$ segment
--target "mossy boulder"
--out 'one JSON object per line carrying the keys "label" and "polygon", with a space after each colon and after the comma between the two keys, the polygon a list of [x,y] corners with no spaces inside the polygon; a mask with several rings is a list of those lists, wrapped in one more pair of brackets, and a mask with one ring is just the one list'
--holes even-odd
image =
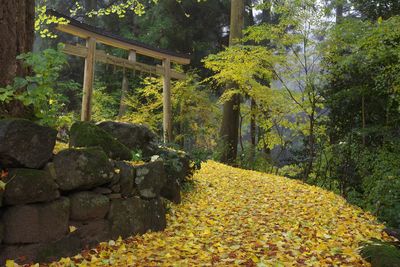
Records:
{"label": "mossy boulder", "polygon": [[165,148],[160,149],[160,155],[164,162],[164,166],[166,171],[166,182],[164,186],[161,191],[161,196],[177,204],[181,203],[181,186],[185,183],[186,179],[192,175],[194,170],[193,169],[189,155],[184,152],[164,147]]}
{"label": "mossy boulder", "polygon": [[167,176],[167,179],[165,184],[161,191],[161,196],[170,201],[176,204],[180,204],[181,202],[181,186],[177,179],[174,178],[170,176]]}
{"label": "mossy boulder", "polygon": [[369,262],[371,263],[372,267],[400,267],[400,249],[399,244],[384,242],[375,240],[370,243],[364,245],[361,250],[361,256]]}
{"label": "mossy boulder", "polygon": [[[72,149],[63,150],[56,155],[54,159],[53,165],[55,177],[54,178],[62,191],[70,191],[78,189],[92,189],[111,182],[116,174],[114,173],[114,169],[109,159],[102,149],[97,147],[92,148]],[[51,169],[50,165],[48,168]]]}
{"label": "mossy boulder", "polygon": [[42,167],[51,159],[54,146],[56,141],[57,131],[48,127],[38,125],[28,120],[22,119],[7,119],[3,120],[0,120],[0,166],[5,167],[17,168],[22,167],[37,169]]}
{"label": "mossy boulder", "polygon": [[110,158],[117,160],[129,160],[132,158],[132,154],[129,148],[128,148],[115,138],[107,132],[101,128],[89,122],[77,122],[72,125],[70,132],[70,147],[101,147]]}
{"label": "mossy boulder", "polygon": [[106,215],[109,209],[109,202],[110,202],[108,197],[103,195],[88,191],[81,191],[83,192],[78,192],[71,195],[69,197],[71,205],[70,219],[78,221],[86,221],[90,220],[103,219]]}
{"label": "mossy boulder", "polygon": [[66,235],[68,231],[68,223],[70,211],[70,201],[66,198],[61,198],[52,202],[37,204],[21,205],[8,207],[5,211],[2,218],[4,225],[4,243],[9,244],[23,244],[49,242],[57,240]]}
{"label": "mossy boulder", "polygon": [[142,164],[135,166],[136,172],[135,185],[138,189],[141,197],[147,199],[155,198],[159,196],[162,188],[165,184],[166,180],[166,175],[164,167],[164,164],[162,160],[155,160],[157,161]]}
{"label": "mossy boulder", "polygon": [[25,264],[29,265],[33,262],[48,263],[59,260],[62,257],[69,257],[78,254],[84,247],[82,241],[78,236],[70,234],[58,240],[50,242],[42,243],[18,245],[8,245],[4,246],[0,251],[0,265],[5,266],[6,259],[13,259],[17,263],[21,265]]}
{"label": "mossy boulder", "polygon": [[189,177],[193,174],[194,170],[191,163],[191,158],[186,152],[172,149],[170,148],[164,147],[160,149],[160,156],[163,160],[166,171],[169,178],[177,179],[179,183],[184,183],[185,179]]}
{"label": "mossy boulder", "polygon": [[126,199],[115,199],[111,201],[111,208],[108,216],[111,226],[111,233],[113,238],[117,238],[119,236],[125,237],[137,234],[142,234],[148,231],[161,231],[165,229],[166,225],[166,210],[164,204],[159,197],[157,198],[149,200],[144,200],[138,197],[134,197]]}
{"label": "mossy boulder", "polygon": [[5,180],[6,184],[4,196],[4,200],[5,204],[10,205],[18,205],[39,202],[51,201],[61,196],[58,190],[58,186],[48,172],[40,170],[28,169],[10,169],[8,175]]}
{"label": "mossy boulder", "polygon": [[136,151],[140,150],[144,158],[148,159],[152,156],[158,154],[157,136],[146,126],[142,124],[136,124],[120,122],[109,121],[106,121],[96,124],[101,128],[110,134],[131,150]]}
{"label": "mossy boulder", "polygon": [[133,191],[135,184],[134,185],[135,173],[135,168],[130,164],[126,162],[122,161],[119,161],[115,162],[115,167],[119,172],[119,179],[117,183],[120,189],[120,193],[121,193],[123,197],[129,197],[133,196]]}
{"label": "mossy boulder", "polygon": [[166,227],[166,211],[165,204],[160,198],[156,198],[156,199],[149,200],[145,200],[143,201],[144,211],[144,227],[145,231],[161,231],[165,229]]}
{"label": "mossy boulder", "polygon": [[118,238],[120,235],[124,238],[133,235],[137,234],[141,234],[145,232],[144,218],[146,216],[144,207],[143,200],[138,197],[133,197],[126,199],[112,199],[109,213],[108,218],[111,228],[111,234],[112,238]]}
{"label": "mossy boulder", "polygon": [[78,221],[70,221],[70,226],[73,226],[77,229],[72,234],[80,239],[85,246],[92,246],[96,245],[101,242],[111,239],[110,234],[110,224],[108,220],[104,219],[98,219],[100,220],[84,221],[86,222]]}
{"label": "mossy boulder", "polygon": [[36,253],[35,262],[48,263],[58,260],[63,257],[71,257],[79,253],[84,247],[82,242],[77,235],[70,234],[56,241],[49,243],[43,243],[38,246],[39,248]]}

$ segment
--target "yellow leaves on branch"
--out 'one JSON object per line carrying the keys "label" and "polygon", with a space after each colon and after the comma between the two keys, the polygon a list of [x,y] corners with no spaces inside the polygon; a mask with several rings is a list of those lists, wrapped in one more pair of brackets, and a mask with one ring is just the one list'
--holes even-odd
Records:
{"label": "yellow leaves on branch", "polygon": [[227,88],[221,97],[219,102],[224,102],[229,100],[233,94],[240,94],[258,99],[259,102],[264,101],[268,102],[268,96],[264,96],[270,94],[270,88],[262,83],[260,83],[260,80],[265,80],[269,81],[273,79],[273,66],[281,61],[281,57],[273,54],[272,52],[264,47],[247,45],[237,45],[228,47],[225,50],[218,53],[210,55],[203,59],[204,66],[214,72],[215,74],[204,81],[209,81],[214,82],[218,85],[227,86]]}
{"label": "yellow leaves on branch", "polygon": [[294,266],[370,266],[358,255],[358,248],[361,242],[371,238],[389,239],[382,231],[383,225],[379,224],[373,216],[347,203],[340,197],[317,187],[309,186],[297,181],[281,177],[256,172],[237,169],[213,162],[207,162],[199,173],[195,174],[196,189],[186,195],[182,205],[173,206],[168,216],[168,226],[165,232],[147,234],[123,240],[111,241],[100,245],[95,249],[81,254],[73,258],[64,259],[52,266],[77,266]]}

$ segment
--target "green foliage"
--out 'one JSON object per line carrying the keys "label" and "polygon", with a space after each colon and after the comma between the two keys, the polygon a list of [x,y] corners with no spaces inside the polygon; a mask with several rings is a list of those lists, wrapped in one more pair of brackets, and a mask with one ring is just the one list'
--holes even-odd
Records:
{"label": "green foliage", "polygon": [[[313,172],[310,175],[307,180],[308,183],[327,189],[343,196],[345,196],[351,188],[345,184],[354,180],[354,172],[351,172],[352,168],[350,168],[349,159],[349,147],[344,142],[339,144],[329,144],[325,141],[318,150]],[[347,166],[344,168],[341,166]]]}
{"label": "green foliage", "polygon": [[[230,100],[233,95],[238,94],[245,96],[250,96],[261,102],[262,101],[267,102],[271,93],[269,87],[261,81],[267,80],[268,81],[272,79],[273,65],[277,62],[278,58],[272,54],[270,50],[260,46],[239,45],[237,46],[230,46],[223,51],[214,55],[210,55],[203,60],[205,67],[216,73],[213,76],[206,80],[212,80],[219,86],[229,86],[224,92],[220,99],[221,103]],[[229,84],[235,84],[235,87],[230,87]]]}
{"label": "green foliage", "polygon": [[199,83],[200,77],[193,73],[188,73],[188,78],[187,79],[175,82],[172,89],[172,96],[173,114],[176,122],[175,129],[176,134],[175,137],[175,143],[179,144],[191,151],[200,148],[204,150],[211,150],[215,147],[218,134],[218,127],[221,115],[221,111],[214,98],[210,90]]}
{"label": "green foliage", "polygon": [[142,161],[143,159],[143,155],[141,150],[134,150],[136,151],[131,151],[132,157],[132,161]]}
{"label": "green foliage", "polygon": [[[239,153],[238,157],[236,161],[236,165],[244,169],[249,169],[261,171],[270,173],[273,167],[271,163],[270,155],[268,153],[264,153],[263,151],[258,149],[251,144],[246,142],[246,143],[241,142],[243,145],[238,152]],[[219,149],[214,155],[214,159],[217,159],[219,155],[217,154],[223,149]]]}
{"label": "green foliage", "polygon": [[296,179],[301,179],[302,177],[303,169],[297,164],[293,164],[289,165],[286,165],[281,168],[279,168],[278,173],[280,175],[291,178]]}
{"label": "green foliage", "polygon": [[[321,3],[311,0],[307,1],[284,1],[272,3],[274,12],[278,15],[279,19],[277,24],[266,23],[249,27],[245,31],[244,41],[257,45],[242,45],[230,47],[215,55],[210,55],[204,60],[205,66],[216,73],[210,78],[218,86],[223,86],[227,88],[219,101],[224,102],[228,100],[234,95],[239,94],[244,98],[250,98],[256,102],[256,107],[248,111],[247,105],[241,104],[242,124],[247,125],[252,117],[256,119],[259,130],[257,148],[267,153],[278,145],[284,149],[288,149],[291,143],[300,142],[299,137],[304,139],[303,155],[302,160],[305,176],[309,174],[314,163],[314,157],[318,141],[324,137],[326,129],[323,124],[324,120],[324,99],[320,92],[323,81],[323,75],[317,66],[322,54],[319,45],[321,36],[325,35],[331,23],[325,20],[325,10]],[[251,161],[254,161],[254,152],[249,154],[245,152],[244,155],[251,155]],[[269,159],[269,164],[275,164]]]}
{"label": "green foliage", "polygon": [[307,182],[330,190],[342,195],[349,201],[369,211],[374,214],[380,219],[395,228],[400,227],[400,170],[398,163],[400,159],[399,154],[400,153],[399,140],[393,140],[393,142],[377,148],[368,148],[358,144],[353,138],[348,138],[347,141],[325,147],[322,151],[320,150],[315,168],[313,172],[307,180]]}
{"label": "green foliage", "polygon": [[[116,15],[120,18],[124,18],[128,12],[132,12],[137,15],[142,16],[145,12],[145,4],[138,0],[121,0],[115,1],[105,7],[94,10],[83,10],[86,3],[84,0],[75,0],[70,7],[69,12],[72,17],[83,11],[84,16],[91,18],[96,16],[96,17],[112,15]],[[70,22],[66,19],[62,18],[58,18],[47,13],[47,8],[50,3],[47,3],[47,0],[42,0],[37,3],[36,7],[35,26],[35,30],[39,33],[42,38],[57,38],[57,35],[52,31],[51,26],[59,24],[64,26]],[[157,3],[157,0],[152,0],[153,3]]]}
{"label": "green foliage", "polygon": [[4,191],[6,186],[6,183],[4,181],[0,180],[0,194],[4,193],[1,191]]}
{"label": "green foliage", "polygon": [[[238,45],[226,48],[224,51],[214,55],[210,55],[203,60],[205,67],[213,71],[214,75],[204,81],[206,82],[211,81],[217,86],[226,88],[219,99],[219,103],[223,103],[231,99],[233,95],[239,94],[243,99],[250,98],[255,102],[255,106],[253,110],[249,109],[247,105],[242,104],[240,108],[242,125],[248,125],[252,117],[256,118],[258,126],[263,133],[259,135],[259,139],[257,147],[262,149],[266,148],[271,149],[276,145],[284,143],[288,140],[289,136],[283,136],[278,127],[289,127],[293,128],[294,124],[290,123],[289,115],[299,111],[298,109],[287,106],[288,99],[281,90],[275,90],[271,88],[270,83],[276,76],[275,71],[275,67],[280,64],[283,57],[275,54],[272,50],[261,46]],[[255,153],[254,148],[249,148],[248,151],[241,151],[242,156],[238,160],[239,165],[246,168],[254,167]],[[266,170],[268,164],[263,155],[258,158],[260,170]],[[224,145],[220,140],[219,145],[214,156],[218,155],[219,151],[224,151]]]}
{"label": "green foliage", "polygon": [[124,121],[129,121],[129,122],[146,124],[150,129],[156,132],[161,136],[162,116],[162,84],[160,79],[152,77],[148,77],[143,80],[142,87],[136,88],[134,94],[128,96],[125,102],[129,109],[128,113],[121,119]]}
{"label": "green foliage", "polygon": [[160,152],[160,156],[163,160],[165,168],[166,168],[166,172],[173,175],[179,175],[179,174],[183,169],[183,163],[181,159],[185,156],[184,152],[167,147],[163,147]]}
{"label": "green foliage", "polygon": [[120,94],[113,93],[108,91],[104,83],[97,80],[94,85],[93,93],[92,108],[92,118],[94,121],[111,120],[115,118],[118,112]]}
{"label": "green foliage", "polygon": [[185,184],[184,182],[181,188],[182,192],[186,194],[195,190],[197,185],[197,184],[196,180],[192,179],[186,179]]}
{"label": "green foliage", "polygon": [[32,52],[18,56],[18,59],[23,60],[26,66],[32,69],[33,75],[25,77],[16,77],[13,83],[4,88],[0,88],[0,97],[1,101],[8,102],[13,99],[17,99],[27,106],[32,106],[39,123],[55,127],[58,127],[71,124],[73,120],[73,114],[65,110],[65,105],[69,102],[64,93],[71,91],[76,91],[79,87],[77,83],[70,81],[64,81],[60,80],[59,74],[66,63],[66,56],[60,51],[63,45],[59,44],[58,50],[48,49],[36,53]]}
{"label": "green foliage", "polygon": [[400,3],[396,0],[351,0],[350,2],[354,5],[355,9],[359,11],[362,15],[362,16],[366,18],[374,21],[380,18],[387,19],[393,16],[400,15]]}
{"label": "green foliage", "polygon": [[47,0],[43,0],[41,4],[37,4],[35,10],[35,21],[34,28],[36,32],[38,32],[41,38],[49,38],[54,39],[58,36],[50,30],[50,26],[55,24],[64,25],[68,24],[70,22],[64,18],[58,18],[54,16],[47,14]]}
{"label": "green foliage", "polygon": [[372,240],[371,242],[364,244],[361,249],[361,253],[362,257],[369,261],[374,267],[400,267],[400,248],[398,245],[377,240]]}
{"label": "green foliage", "polygon": [[[193,74],[189,74],[187,80],[174,82],[172,86],[172,101],[174,120],[175,138],[174,143],[179,144],[183,147],[190,144],[192,147],[201,147],[209,149],[215,146],[215,141],[217,134],[217,125],[220,112],[217,106],[205,88],[199,85],[197,76]],[[142,123],[147,125],[160,136],[162,135],[162,84],[159,78],[150,77],[143,80],[142,87],[136,88],[135,92],[127,98],[126,103],[129,108],[128,113],[121,120],[137,123]]]}
{"label": "green foliage", "polygon": [[347,19],[331,30],[323,47],[324,53],[323,67],[326,71],[326,81],[322,93],[326,99],[326,104],[329,109],[329,119],[326,124],[331,143],[319,151],[319,157],[321,163],[315,171],[313,184],[323,184],[326,188],[336,191],[352,202],[372,212],[389,225],[396,227],[400,226],[399,216],[400,208],[399,198],[400,183],[398,162],[399,144],[398,130],[400,126],[399,122],[400,108],[399,89],[400,52],[399,48],[400,32],[400,17],[394,17],[375,22]]}
{"label": "green foliage", "polygon": [[362,183],[362,187],[364,192],[362,202],[363,206],[375,214],[384,221],[393,227],[400,228],[400,167],[398,163],[400,162],[400,147],[398,143],[394,146],[390,145],[386,145],[376,151],[366,151],[358,162],[360,173],[364,178]]}
{"label": "green foliage", "polygon": [[194,181],[191,179],[195,171],[200,170],[202,161],[202,159],[198,158],[198,154],[186,153],[186,152],[175,149],[165,146],[160,147],[160,156],[163,160],[166,171],[169,175],[174,175],[179,181],[183,191],[189,192],[194,189],[195,185]]}
{"label": "green foliage", "polygon": [[[378,145],[382,143],[382,137],[390,138],[393,129],[399,126],[399,90],[400,80],[398,74],[400,67],[400,52],[399,48],[400,32],[400,17],[394,17],[388,20],[377,23],[373,23],[355,20],[350,20],[341,24],[332,32],[326,45],[326,54],[324,62],[324,66],[328,73],[327,79],[328,83],[324,93],[328,100],[328,106],[332,111],[330,115],[330,127],[335,139],[343,138],[348,132],[355,130],[360,137],[364,136],[368,143]],[[363,102],[365,108],[363,113],[362,106]]]}
{"label": "green foliage", "polygon": [[127,18],[127,21],[135,20],[136,38],[144,43],[171,50],[191,54],[191,67],[202,68],[200,62],[203,57],[211,53],[214,53],[220,50],[221,43],[225,41],[221,34],[221,25],[228,25],[229,21],[229,11],[230,1],[226,0],[203,1],[193,0],[186,0],[182,1],[172,0],[164,0],[154,4],[147,3],[145,15],[140,17],[136,16],[130,16],[133,18]]}
{"label": "green foliage", "polygon": [[166,159],[167,165],[175,171],[178,172],[182,171],[183,165],[181,162],[179,156],[178,158],[178,154],[173,154],[169,153],[170,156]]}
{"label": "green foliage", "polygon": [[212,159],[212,150],[210,150],[202,148],[196,148],[190,151],[190,156],[191,160],[193,163],[194,169],[197,170],[201,169],[201,167],[202,163]]}

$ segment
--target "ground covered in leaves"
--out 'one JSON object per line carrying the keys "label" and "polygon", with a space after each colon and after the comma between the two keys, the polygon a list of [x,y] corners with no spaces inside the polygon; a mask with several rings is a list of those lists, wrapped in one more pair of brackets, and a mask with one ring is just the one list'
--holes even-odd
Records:
{"label": "ground covered in leaves", "polygon": [[281,177],[233,168],[213,162],[204,163],[202,170],[194,176],[195,189],[185,196],[183,204],[171,207],[168,217],[168,226],[165,232],[157,233],[149,233],[143,236],[103,243],[96,249],[84,252],[76,257],[64,259],[51,266],[73,266],[72,263],[79,266],[233,266],[237,265],[246,266],[369,266],[359,255],[358,249],[361,242],[372,238],[387,239],[386,235],[382,232],[383,226],[377,223],[375,218],[359,209],[348,204],[339,196],[316,187],[305,185],[300,182]]}

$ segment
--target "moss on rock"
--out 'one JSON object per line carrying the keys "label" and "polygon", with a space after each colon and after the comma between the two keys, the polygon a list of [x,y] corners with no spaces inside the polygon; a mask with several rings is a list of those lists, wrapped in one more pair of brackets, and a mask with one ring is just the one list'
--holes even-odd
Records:
{"label": "moss on rock", "polygon": [[0,166],[10,168],[16,168],[20,167],[27,168],[40,169],[51,159],[54,146],[56,141],[57,131],[51,128],[38,125],[28,120],[22,119],[5,119],[0,121]]}
{"label": "moss on rock", "polygon": [[136,124],[120,122],[110,121],[105,121],[96,124],[101,128],[110,134],[127,147],[132,151],[136,151],[140,150],[143,158],[149,160],[151,156],[158,154],[157,137],[155,133],[150,130],[147,126],[140,124]]}
{"label": "moss on rock", "polygon": [[77,122],[72,125],[70,132],[70,147],[93,147],[98,146],[102,148],[110,158],[118,160],[130,160],[132,156],[130,150],[124,145],[108,133],[99,127],[91,123],[87,122]]}
{"label": "moss on rock", "polygon": [[31,203],[42,202],[50,201],[56,199],[60,196],[57,185],[51,176],[48,172],[42,170],[26,169],[10,169],[8,177],[5,178],[7,183],[5,188],[4,199],[5,204],[10,205],[18,205]]}
{"label": "moss on rock", "polygon": [[103,219],[106,215],[109,209],[109,198],[105,196],[93,192],[87,191],[78,192],[69,196],[71,205],[70,219],[78,221],[86,221],[99,219]]}
{"label": "moss on rock", "polygon": [[400,267],[400,248],[394,244],[380,241],[376,240],[371,243],[364,245],[361,250],[361,254],[365,259],[371,263],[372,267]]}
{"label": "moss on rock", "polygon": [[92,148],[74,149],[70,149],[64,150],[57,154],[54,159],[54,166],[56,183],[57,183],[62,191],[70,191],[78,189],[91,189],[111,182],[115,176],[114,169],[110,161],[104,151],[98,147],[90,147]]}

